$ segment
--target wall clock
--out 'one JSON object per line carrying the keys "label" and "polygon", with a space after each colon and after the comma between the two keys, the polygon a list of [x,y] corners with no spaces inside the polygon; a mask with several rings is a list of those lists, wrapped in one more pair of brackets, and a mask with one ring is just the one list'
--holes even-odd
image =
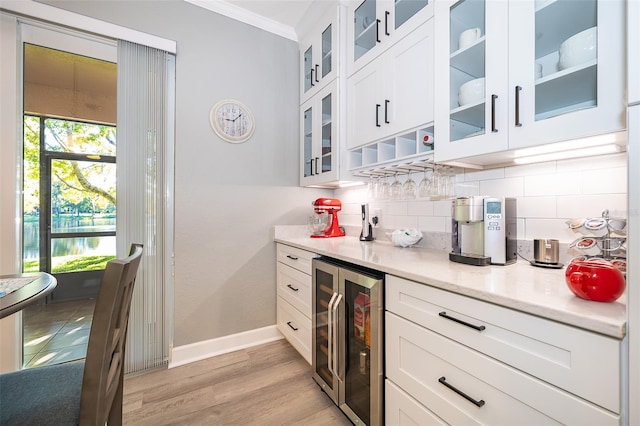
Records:
{"label": "wall clock", "polygon": [[210,123],[212,128],[217,135],[224,140],[231,143],[241,143],[247,141],[253,134],[255,127],[255,123],[253,115],[247,106],[238,101],[228,99],[217,102],[210,111]]}

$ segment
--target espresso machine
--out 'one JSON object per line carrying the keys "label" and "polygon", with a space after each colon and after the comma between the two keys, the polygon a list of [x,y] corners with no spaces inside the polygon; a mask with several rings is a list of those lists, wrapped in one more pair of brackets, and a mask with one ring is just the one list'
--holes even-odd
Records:
{"label": "espresso machine", "polygon": [[338,217],[337,213],[342,209],[342,205],[340,199],[330,198],[317,198],[312,204],[316,215],[319,215],[326,219],[326,226],[321,226],[322,229],[319,229],[310,236],[313,238],[325,238],[346,236],[343,228],[339,226]]}
{"label": "espresso machine", "polygon": [[455,262],[480,266],[492,264],[503,265],[514,263],[517,259],[517,224],[516,199],[507,197],[469,196],[471,197],[458,197],[452,201],[452,250],[448,258]]}

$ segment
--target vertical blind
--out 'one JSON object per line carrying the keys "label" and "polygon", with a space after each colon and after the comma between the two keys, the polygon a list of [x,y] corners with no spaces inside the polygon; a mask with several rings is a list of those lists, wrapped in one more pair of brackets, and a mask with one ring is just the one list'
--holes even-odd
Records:
{"label": "vertical blind", "polygon": [[117,256],[122,257],[127,255],[131,243],[144,243],[143,257],[134,289],[128,330],[125,369],[127,373],[158,367],[168,362],[173,326],[171,273],[172,253],[172,233],[173,141],[175,57],[167,52],[119,39],[117,49],[117,131],[118,149],[117,172]]}

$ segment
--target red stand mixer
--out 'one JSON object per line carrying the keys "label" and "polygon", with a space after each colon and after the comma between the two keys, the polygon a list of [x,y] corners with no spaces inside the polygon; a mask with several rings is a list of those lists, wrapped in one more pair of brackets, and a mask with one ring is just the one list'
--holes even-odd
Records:
{"label": "red stand mixer", "polygon": [[314,206],[315,216],[310,217],[310,223],[313,232],[310,238],[324,238],[345,236],[345,232],[339,225],[337,213],[343,208],[340,200],[333,198],[318,198],[311,204]]}

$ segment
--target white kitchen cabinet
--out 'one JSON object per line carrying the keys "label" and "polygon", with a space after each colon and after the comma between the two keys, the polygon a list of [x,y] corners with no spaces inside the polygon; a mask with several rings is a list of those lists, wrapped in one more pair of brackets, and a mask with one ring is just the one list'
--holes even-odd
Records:
{"label": "white kitchen cabinet", "polygon": [[621,403],[620,363],[622,353],[621,342],[615,339],[396,277],[388,275],[386,281],[386,377],[431,412],[450,424],[476,423],[489,424],[616,424],[620,423]]}
{"label": "white kitchen cabinet", "polygon": [[301,105],[323,88],[336,77],[338,73],[339,43],[338,6],[332,6],[320,16],[316,16],[314,25],[300,40],[300,61],[301,89],[300,93]]}
{"label": "white kitchen cabinet", "polygon": [[300,151],[301,173],[300,186],[321,185],[338,180],[338,150],[339,118],[340,114],[339,107],[339,96],[338,83],[339,79],[335,79],[332,83],[326,86],[300,107],[301,119],[301,147]]}
{"label": "white kitchen cabinet", "polygon": [[390,380],[385,380],[385,424],[389,426],[410,426],[433,425],[446,425],[446,423],[401,389]]}
{"label": "white kitchen cabinet", "polygon": [[433,0],[349,0],[347,11],[347,52],[348,72],[349,76],[368,63],[406,35],[433,16]]}
{"label": "white kitchen cabinet", "polygon": [[[588,0],[579,2],[568,0],[520,1],[463,0],[436,2],[436,34],[445,36],[437,41],[435,78],[437,82],[435,127],[437,131],[435,157],[436,162],[450,162],[460,160],[479,165],[495,164],[512,158],[516,149],[618,131],[625,128],[624,105],[624,2]],[[561,44],[570,37],[596,26],[597,40],[595,58],[560,69],[558,52]],[[459,101],[460,86],[477,78],[481,87],[479,99]],[[462,32],[478,28],[478,38],[460,48],[459,42]]]}
{"label": "white kitchen cabinet", "polygon": [[311,304],[312,298],[311,260],[317,255],[307,251],[277,243],[277,326],[280,331],[296,350],[311,364],[312,360],[312,308]]}
{"label": "white kitchen cabinet", "polygon": [[397,43],[382,55],[350,77],[347,83],[348,90],[347,127],[347,149],[354,148],[433,122],[433,88],[434,84],[433,73],[433,20],[429,20]]}

